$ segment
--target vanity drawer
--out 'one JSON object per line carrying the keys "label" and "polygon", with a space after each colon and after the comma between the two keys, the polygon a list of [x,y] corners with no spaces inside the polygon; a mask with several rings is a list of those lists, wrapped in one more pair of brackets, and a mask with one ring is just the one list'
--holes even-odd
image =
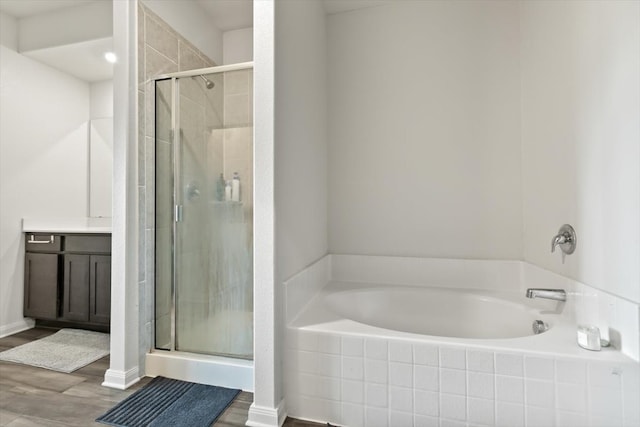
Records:
{"label": "vanity drawer", "polygon": [[103,253],[107,254],[111,252],[111,235],[65,235],[65,252],[72,252],[95,253]]}
{"label": "vanity drawer", "polygon": [[58,235],[41,233],[26,233],[26,252],[60,252],[62,245],[62,236]]}

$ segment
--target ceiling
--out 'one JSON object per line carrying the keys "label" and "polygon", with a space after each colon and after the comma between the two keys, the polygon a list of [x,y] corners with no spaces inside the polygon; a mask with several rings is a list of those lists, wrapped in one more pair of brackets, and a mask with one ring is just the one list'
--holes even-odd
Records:
{"label": "ceiling", "polygon": [[[88,82],[95,82],[111,79],[113,75],[113,65],[108,63],[104,59],[104,53],[112,49],[112,38],[106,38],[37,50],[22,52],[24,55]],[[212,22],[222,31],[253,27],[253,0],[195,0],[211,18]],[[108,0],[0,0],[0,11],[17,19],[25,18],[90,3]]]}
{"label": "ceiling", "polygon": [[379,6],[384,4],[391,3],[398,0],[323,0],[325,10],[327,14],[332,14],[370,7]]}
{"label": "ceiling", "polygon": [[[106,62],[103,57],[104,53],[111,49],[112,38],[87,41],[71,45],[54,47],[35,51],[23,52],[25,55],[68,73],[86,81],[93,82],[112,78],[113,65]],[[194,0],[201,6],[211,18],[214,25],[224,32],[253,26],[253,0]],[[108,0],[0,0],[0,11],[19,19],[85,4]],[[332,14],[385,4],[395,0],[322,0],[326,13]]]}
{"label": "ceiling", "polygon": [[0,11],[16,18],[23,18],[40,14],[83,4],[92,3],[101,0],[0,0]]}
{"label": "ceiling", "polygon": [[105,53],[112,50],[113,38],[105,38],[66,45],[56,46],[44,49],[35,50],[24,52],[24,55],[88,82],[97,82],[113,79],[113,64],[107,62],[104,58]]}
{"label": "ceiling", "polygon": [[[201,5],[206,12],[211,18],[213,22],[220,30],[225,31],[249,27],[253,27],[253,0],[193,0]],[[0,0],[0,11],[17,18],[23,18],[88,3],[91,3],[105,0]]]}
{"label": "ceiling", "polygon": [[[253,0],[195,0],[203,7],[212,18],[215,25],[222,31],[251,27],[253,23]],[[21,18],[39,14],[82,4],[95,2],[100,0],[0,0],[0,11],[17,18]],[[389,3],[394,0],[323,0],[325,11],[330,14],[342,12]]]}
{"label": "ceiling", "polygon": [[226,31],[251,27],[253,26],[253,0],[196,0],[207,12],[216,26],[222,31]]}

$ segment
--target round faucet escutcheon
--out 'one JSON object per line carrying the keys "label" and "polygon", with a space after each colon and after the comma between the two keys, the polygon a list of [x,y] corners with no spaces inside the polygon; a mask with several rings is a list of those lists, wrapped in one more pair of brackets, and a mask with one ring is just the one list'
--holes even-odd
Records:
{"label": "round faucet escutcheon", "polygon": [[551,244],[551,252],[555,252],[555,248],[559,246],[563,253],[563,254],[568,255],[572,254],[575,250],[577,241],[576,234],[574,228],[569,224],[565,224],[560,227],[557,235],[553,237]]}

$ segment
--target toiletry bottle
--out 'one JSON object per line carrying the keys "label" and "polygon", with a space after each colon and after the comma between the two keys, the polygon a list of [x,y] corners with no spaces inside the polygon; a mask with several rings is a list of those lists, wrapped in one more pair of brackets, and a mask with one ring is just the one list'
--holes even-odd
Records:
{"label": "toiletry bottle", "polygon": [[232,180],[232,184],[231,195],[232,201],[239,202],[240,200],[240,180],[238,172],[234,172],[233,178]]}
{"label": "toiletry bottle", "polygon": [[218,201],[224,201],[225,199],[225,188],[226,184],[222,173],[220,173],[220,175],[216,183],[216,193],[215,200]]}
{"label": "toiletry bottle", "polygon": [[225,200],[227,201],[231,201],[232,199],[232,189],[231,182],[229,179],[227,182],[226,180],[225,191]]}

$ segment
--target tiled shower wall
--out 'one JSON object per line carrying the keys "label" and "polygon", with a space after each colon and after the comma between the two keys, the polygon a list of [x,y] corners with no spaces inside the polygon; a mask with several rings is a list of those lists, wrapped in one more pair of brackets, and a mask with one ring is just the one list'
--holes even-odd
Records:
{"label": "tiled shower wall", "polygon": [[[241,187],[240,197],[248,230],[247,237],[251,240],[246,243],[251,247],[252,243],[253,191],[253,69],[244,69],[224,73],[224,111],[223,127],[211,131],[209,138],[210,155],[209,160],[210,177],[215,180],[222,172],[225,180],[231,180],[235,171],[240,175]],[[210,183],[213,187],[216,183]]]}
{"label": "tiled shower wall", "polygon": [[149,79],[162,74],[215,66],[216,64],[154,13],[139,2],[138,13],[138,141],[139,175],[138,179],[139,189],[139,265],[140,339],[139,360],[140,370],[144,372],[145,355],[153,346],[154,310],[154,220],[155,166],[154,162],[155,152],[155,101],[154,84]]}
{"label": "tiled shower wall", "polygon": [[233,336],[243,338],[234,345],[215,345],[226,354],[235,354],[245,357],[251,357],[253,353],[253,272],[252,266],[253,242],[253,69],[243,69],[223,73],[224,90],[223,109],[223,127],[212,129],[208,136],[208,161],[207,165],[210,194],[216,192],[216,182],[221,174],[225,180],[231,180],[236,172],[240,178],[240,204],[214,202],[211,241],[208,276],[210,306],[218,313],[233,312],[234,320],[223,326],[226,322],[223,318],[215,327],[215,333],[223,340],[230,342],[234,340]]}

